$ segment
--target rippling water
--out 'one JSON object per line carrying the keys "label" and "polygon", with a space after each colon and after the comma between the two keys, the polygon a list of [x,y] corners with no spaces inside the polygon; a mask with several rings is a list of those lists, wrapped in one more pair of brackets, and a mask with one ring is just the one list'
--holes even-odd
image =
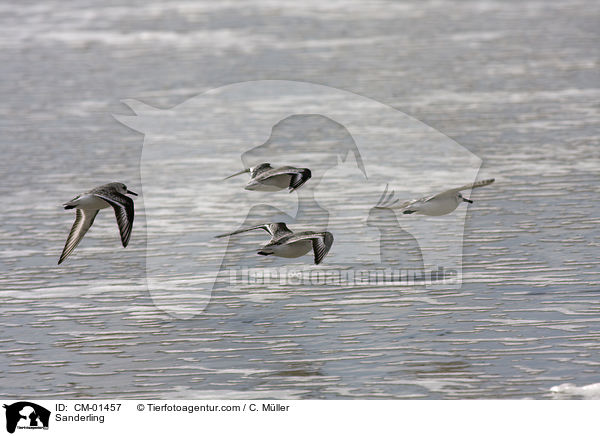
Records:
{"label": "rippling water", "polygon": [[[597,4],[591,1],[555,2],[363,2],[346,0],[337,2],[272,3],[195,2],[96,4],[87,1],[2,4],[0,18],[0,115],[2,158],[0,162],[0,397],[243,398],[586,398],[585,388],[550,389],[565,383],[591,387],[600,381],[600,270],[598,256],[600,140]],[[130,246],[122,250],[112,211],[102,211],[85,239],[64,265],[55,266],[74,216],[59,206],[79,192],[116,179],[143,193],[139,170],[144,136],[116,122],[111,114],[132,114],[119,100],[133,97],[166,109],[209,89],[230,83],[256,79],[283,79],[316,82],[368,96],[402,110],[454,139],[484,161],[480,176],[497,177],[496,184],[475,192],[466,217],[462,288],[303,286],[217,286],[205,312],[187,320],[173,318],[155,306],[146,284],[147,225],[143,196],[136,201],[136,220]],[[240,167],[206,149],[206,156],[226,175]],[[263,238],[243,239],[230,256],[244,256]],[[307,136],[303,123],[289,125],[289,141]],[[172,197],[194,195],[194,189],[177,187]],[[311,131],[317,148],[323,130]],[[153,252],[149,246],[148,255],[169,257],[169,252]],[[184,307],[193,296],[183,295],[178,303]],[[381,159],[393,144],[382,144]],[[309,216],[320,219],[317,208]]]}

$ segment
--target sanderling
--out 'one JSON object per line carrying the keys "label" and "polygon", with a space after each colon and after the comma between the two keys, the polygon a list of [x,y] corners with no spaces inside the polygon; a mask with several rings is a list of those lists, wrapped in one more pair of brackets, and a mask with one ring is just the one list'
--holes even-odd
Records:
{"label": "sanderling", "polygon": [[318,265],[328,253],[333,243],[333,235],[329,232],[315,232],[309,231],[294,233],[287,227],[285,223],[268,223],[216,236],[218,238],[229,236],[257,229],[262,229],[267,231],[271,236],[271,240],[256,253],[264,256],[273,255],[286,258],[296,258],[307,254],[312,248],[314,253],[314,263]]}
{"label": "sanderling", "polygon": [[283,166],[278,168],[274,168],[268,163],[262,163],[256,166],[242,170],[224,179],[225,180],[249,171],[251,178],[245,187],[246,190],[261,191],[278,191],[287,188],[291,192],[303,185],[311,176],[311,171],[307,168],[298,168],[290,166]]}
{"label": "sanderling", "polygon": [[129,194],[137,196],[137,194],[128,190],[126,186],[122,183],[114,182],[97,187],[85,193],[79,195],[63,205],[65,209],[71,209],[76,208],[76,218],[68,237],[65,246],[58,262],[59,265],[71,254],[93,223],[96,216],[99,210],[111,206],[114,208],[115,213],[120,232],[123,247],[127,246],[131,235],[131,231],[134,218],[134,203],[132,199],[124,194]]}
{"label": "sanderling", "polygon": [[461,191],[485,186],[493,183],[495,179],[492,178],[444,191],[440,193],[418,199],[410,200],[396,206],[397,200],[392,202],[393,192],[387,196],[387,186],[377,206],[379,208],[389,208],[401,210],[403,214],[409,214],[416,213],[431,216],[439,216],[448,214],[455,210],[461,202],[473,203],[473,201],[462,196]]}

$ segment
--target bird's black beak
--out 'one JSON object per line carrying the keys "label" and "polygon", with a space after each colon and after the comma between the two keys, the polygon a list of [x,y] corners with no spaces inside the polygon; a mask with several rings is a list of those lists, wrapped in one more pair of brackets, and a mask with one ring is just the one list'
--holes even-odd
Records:
{"label": "bird's black beak", "polygon": [[136,196],[138,196],[138,194],[132,191],[129,190],[125,191],[129,194]]}
{"label": "bird's black beak", "polygon": [[473,200],[467,199],[468,198],[463,198],[463,201],[471,204],[473,203]]}

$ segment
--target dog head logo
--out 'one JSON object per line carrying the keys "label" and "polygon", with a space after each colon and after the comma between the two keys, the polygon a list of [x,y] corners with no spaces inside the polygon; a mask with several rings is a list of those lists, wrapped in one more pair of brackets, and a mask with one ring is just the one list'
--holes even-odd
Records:
{"label": "dog head logo", "polygon": [[[482,160],[450,138],[417,120],[387,105],[347,91],[305,82],[268,80],[231,84],[192,98],[170,109],[162,110],[131,99],[124,102],[136,113],[132,116],[116,115],[115,119],[145,135],[140,165],[147,227],[147,284],[155,305],[173,316],[185,319],[201,313],[209,302],[214,286],[228,286],[223,268],[243,264],[245,257],[229,246],[226,239],[214,239],[216,235],[240,229],[247,223],[252,211],[264,204],[263,210],[277,210],[289,220],[276,219],[272,213],[268,222],[286,221],[293,228],[339,231],[330,255],[319,267],[344,264],[351,260],[343,257],[355,251],[342,250],[342,243],[352,247],[351,231],[343,220],[351,217],[351,208],[360,211],[360,219],[352,221],[364,235],[372,235],[357,258],[373,259],[375,264],[381,256],[394,260],[394,244],[388,249],[378,249],[373,238],[390,238],[397,234],[407,235],[421,255],[419,261],[425,271],[437,271],[440,267],[457,272],[454,286],[459,288],[462,268],[462,242],[466,213],[464,206],[442,217],[402,215],[396,221],[387,219],[393,212],[375,208],[386,186],[401,201],[445,190],[455,182],[468,183],[475,181]],[[228,175],[265,162],[306,167],[312,171],[312,178],[298,190],[273,192],[250,191],[242,189],[249,179],[222,180]],[[320,128],[277,130],[294,117],[317,115],[331,121]],[[351,139],[346,146],[332,136],[327,140],[305,141],[313,132],[327,132],[332,125],[341,126]],[[254,262],[273,262],[272,256],[262,257]],[[338,164],[338,157],[345,166],[338,171],[332,170]],[[356,181],[347,183],[343,177],[346,172]],[[399,233],[388,227],[389,222],[403,230]]]}
{"label": "dog head logo", "polygon": [[33,429],[38,428],[47,429],[49,425],[50,411],[43,407],[31,402],[22,401],[8,405],[4,405],[6,417],[6,428],[9,433],[14,433],[17,428]]}

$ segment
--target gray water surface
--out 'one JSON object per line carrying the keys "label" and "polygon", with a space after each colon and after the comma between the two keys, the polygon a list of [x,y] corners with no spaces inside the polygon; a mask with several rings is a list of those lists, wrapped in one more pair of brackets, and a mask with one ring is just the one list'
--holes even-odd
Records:
{"label": "gray water surface", "polygon": [[[505,1],[365,2],[346,0],[331,2],[165,2],[131,1],[125,4],[76,0],[72,2],[5,2],[0,5],[0,199],[0,396],[20,398],[394,398],[398,399],[515,398],[552,398],[550,387],[564,383],[584,386],[600,382],[600,271],[598,226],[600,222],[600,113],[598,3],[591,1]],[[207,90],[231,83],[259,79],[281,79],[314,82],[361,94],[390,105],[448,135],[483,160],[481,176],[498,178],[495,184],[474,193],[465,224],[463,288],[430,290],[417,287],[263,287],[256,285],[217,288],[205,312],[188,320],[174,319],[154,305],[146,285],[146,225],[143,196],[136,200],[136,219],[129,247],[121,249],[112,210],[102,211],[85,239],[63,266],[56,265],[74,216],[59,206],[80,192],[115,179],[144,194],[139,171],[144,136],[117,122],[111,114],[132,115],[120,100],[133,97],[160,108],[172,107]],[[290,127],[291,136],[303,134],[300,125]],[[233,169],[222,161],[224,176]]]}

